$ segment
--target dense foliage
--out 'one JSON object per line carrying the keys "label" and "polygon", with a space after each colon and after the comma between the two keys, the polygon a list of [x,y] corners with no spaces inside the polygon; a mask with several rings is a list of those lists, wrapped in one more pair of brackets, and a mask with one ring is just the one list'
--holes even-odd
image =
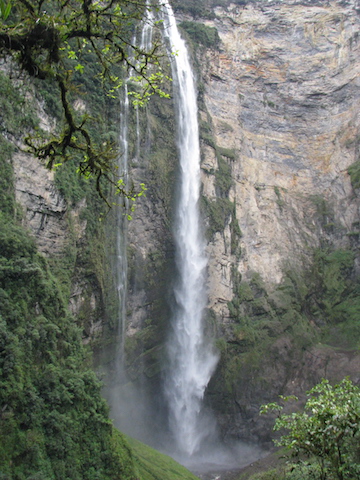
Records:
{"label": "dense foliage", "polygon": [[46,260],[37,253],[34,242],[21,226],[15,225],[10,217],[2,213],[0,219],[0,383],[0,472],[7,478],[22,479],[36,474],[38,478],[51,479],[116,478],[123,474],[125,478],[132,478],[131,457],[121,458],[127,450],[122,450],[120,455],[114,442],[106,404],[100,394],[100,385],[94,374],[86,365],[86,355],[81,342],[80,332],[67,312],[56,281],[49,270]]}
{"label": "dense foliage", "polygon": [[217,29],[214,27],[210,27],[200,23],[189,21],[184,21],[180,23],[180,27],[185,30],[192,40],[196,46],[202,45],[208,48],[217,48],[220,42],[220,38]]}
{"label": "dense foliage", "polygon": [[55,280],[47,269],[46,261],[37,253],[34,243],[23,230],[1,218],[0,298],[0,324],[0,402],[1,406],[0,435],[1,472],[9,478],[20,479],[36,474],[41,478],[51,479],[116,478],[123,471],[124,463],[115,450],[112,441],[112,427],[108,419],[107,407],[100,395],[100,386],[94,375],[85,365],[86,357],[81,342],[79,331],[66,311]]}
{"label": "dense foliage", "polygon": [[214,18],[213,8],[220,6],[225,8],[231,4],[246,6],[247,4],[254,3],[260,0],[197,0],[196,2],[193,0],[173,0],[172,3],[176,11],[180,11],[191,15],[195,18]]}

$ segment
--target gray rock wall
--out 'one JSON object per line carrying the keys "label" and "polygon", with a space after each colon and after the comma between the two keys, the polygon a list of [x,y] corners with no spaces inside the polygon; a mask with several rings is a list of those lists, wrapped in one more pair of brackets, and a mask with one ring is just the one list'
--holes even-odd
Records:
{"label": "gray rock wall", "polygon": [[[230,269],[234,263],[244,279],[253,271],[258,272],[266,282],[278,284],[282,280],[284,265],[302,266],[310,247],[318,246],[322,239],[329,239],[337,248],[349,246],[347,235],[359,220],[359,201],[352,188],[347,168],[359,158],[360,50],[359,37],[360,19],[355,2],[310,2],[305,6],[303,2],[282,1],[278,2],[250,2],[246,6],[232,4],[225,8],[215,8],[215,19],[204,23],[217,28],[221,41],[220,50],[208,50],[199,56],[206,108],[212,124],[214,140],[219,147],[234,150],[234,160],[227,160],[231,167],[233,184],[228,197],[236,203],[236,215],[242,232],[241,245],[242,256],[239,260],[233,259],[225,245],[229,242],[227,229],[209,244],[210,266],[210,304],[222,315],[224,308],[222,299],[232,298]],[[204,194],[210,199],[215,199],[214,178],[207,166],[214,163],[212,147],[204,146],[203,167]],[[319,200],[328,206],[328,218],[319,224]],[[327,222],[337,225],[337,235],[330,236],[326,227]]]}

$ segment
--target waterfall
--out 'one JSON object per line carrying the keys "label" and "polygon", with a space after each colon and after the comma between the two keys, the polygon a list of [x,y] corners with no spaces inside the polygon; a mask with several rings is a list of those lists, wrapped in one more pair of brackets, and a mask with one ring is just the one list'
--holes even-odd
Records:
{"label": "waterfall", "polygon": [[[118,332],[119,338],[117,350],[117,367],[120,373],[120,377],[124,375],[124,350],[126,314],[127,278],[128,271],[127,258],[127,238],[128,222],[127,218],[128,208],[128,200],[125,198],[122,205],[118,206],[117,213],[116,261],[116,276],[118,300],[119,307],[118,314]],[[121,93],[120,104],[120,129],[119,139],[120,155],[118,161],[118,176],[123,179],[125,188],[128,188],[129,176],[128,170],[129,154],[129,125],[130,105],[128,93],[128,83],[134,73],[130,71],[124,83],[124,87]],[[154,15],[150,7],[149,0],[147,0],[145,15],[140,28],[140,35],[134,35],[132,42],[133,45],[139,45],[140,50],[145,51],[150,51],[152,44],[152,38]],[[140,127],[138,106],[136,109],[136,147],[135,156],[138,161],[140,157]]]}
{"label": "waterfall", "polygon": [[180,167],[180,183],[176,211],[174,231],[176,250],[176,260],[178,279],[174,292],[176,302],[172,322],[172,332],[168,340],[167,349],[169,366],[165,382],[165,391],[168,403],[170,429],[175,442],[178,455],[185,457],[190,457],[199,451],[207,434],[206,429],[208,422],[202,410],[202,403],[205,390],[218,361],[211,345],[205,338],[203,316],[207,301],[205,288],[207,260],[205,253],[205,243],[201,231],[199,207],[200,187],[200,155],[196,93],[195,84],[186,46],[178,31],[174,15],[168,1],[164,0],[162,9],[163,19],[163,30],[167,47],[177,55],[171,55],[174,96],[177,112],[177,139]]}
{"label": "waterfall", "polygon": [[[241,444],[225,448],[218,440],[215,430],[215,422],[210,414],[204,409],[203,400],[206,388],[219,359],[206,335],[203,316],[207,303],[207,295],[205,290],[207,262],[199,209],[200,191],[200,154],[198,120],[195,83],[185,43],[178,32],[174,15],[167,0],[161,0],[160,19],[148,9],[147,16],[141,25],[137,42],[141,50],[147,51],[151,50],[152,26],[159,21],[171,62],[173,82],[173,96],[176,109],[177,125],[177,143],[179,155],[179,178],[173,229],[176,254],[177,278],[174,289],[174,304],[171,328],[166,345],[167,359],[164,394],[166,398],[170,432],[173,442],[168,442],[165,448],[161,425],[154,432],[154,423],[162,416],[157,417],[154,405],[147,402],[146,389],[127,380],[124,367],[124,352],[127,278],[127,223],[126,208],[118,211],[118,232],[116,249],[117,263],[117,287],[119,302],[119,340],[117,356],[118,378],[114,385],[110,386],[110,400],[112,413],[118,426],[124,431],[166,452],[195,471],[209,471],[215,464],[222,468],[237,467],[241,455],[251,462],[254,458],[254,451]],[[140,163],[140,156],[144,157],[144,151],[140,152],[140,126],[139,111],[135,110],[136,142],[130,150],[128,129],[130,112],[126,80],[121,99],[120,134],[121,157],[119,161],[119,173],[126,184],[128,180],[128,161],[130,156],[135,156]],[[163,405],[161,397],[156,407]]]}
{"label": "waterfall", "polygon": [[[119,338],[117,346],[117,370],[120,376],[123,376],[123,362],[125,334],[126,301],[127,287],[127,273],[128,269],[127,260],[127,215],[128,201],[124,197],[123,204],[118,206],[116,215],[117,217],[116,226],[117,230],[116,239],[116,275],[118,303],[118,336]],[[120,154],[118,161],[118,171],[119,177],[123,179],[125,189],[128,185],[128,158],[129,154],[128,137],[129,111],[129,102],[126,82],[124,88],[120,102],[120,132],[119,136]]]}
{"label": "waterfall", "polygon": [[[127,258],[129,200],[120,196],[116,210],[116,236],[114,274],[116,286],[118,308],[117,313],[117,338],[114,362],[114,369],[113,376],[106,389],[106,394],[109,400],[112,414],[118,426],[123,430],[141,438],[141,431],[145,428],[144,423],[145,414],[142,395],[130,382],[125,370],[125,350],[128,277],[128,262]],[[123,87],[120,92],[119,158],[117,164],[118,169],[117,174],[123,181],[124,189],[129,189],[129,159],[140,161],[140,140],[141,134],[138,108],[135,106],[136,124],[136,142],[133,146],[130,142],[129,128],[134,108],[129,100],[129,85],[135,72],[131,70],[126,73]],[[146,9],[144,18],[132,39],[132,45],[137,46],[142,51],[146,52],[151,50],[152,42],[153,14],[150,9]],[[135,56],[129,58],[135,63]]]}
{"label": "waterfall", "polygon": [[[150,6],[150,0],[146,0],[146,9],[144,18],[141,25],[141,30],[139,46],[141,50],[145,52],[149,52],[152,48],[153,34],[154,20],[155,22],[154,13]],[[140,158],[140,123],[139,106],[135,106],[136,118],[136,159],[139,160]],[[147,114],[148,114],[147,108],[146,110]]]}
{"label": "waterfall", "polygon": [[[174,289],[175,306],[171,323],[172,330],[167,342],[168,367],[165,383],[165,392],[169,413],[169,427],[176,446],[171,453],[184,461],[199,452],[209,432],[208,428],[212,423],[202,408],[204,393],[218,360],[210,342],[206,339],[203,318],[207,300],[205,288],[207,261],[199,211],[200,185],[200,153],[195,84],[186,46],[178,31],[172,10],[168,2],[161,0],[162,29],[171,62],[177,121],[177,140],[180,172],[176,211],[174,222],[174,234],[176,249],[177,282]],[[120,428],[133,433],[142,416],[136,392],[129,391],[124,368],[124,352],[127,284],[127,205],[125,200],[125,208],[119,208],[117,222],[118,227],[116,250],[117,276],[117,287],[119,306],[119,338],[117,356],[117,363],[119,388],[115,387],[111,399],[112,411],[118,419]],[[121,156],[119,160],[119,174],[127,185],[128,179],[129,143],[129,127],[130,107],[126,79],[121,97],[120,138]],[[154,14],[148,9],[136,42],[141,50],[149,51],[151,47]],[[136,143],[134,147],[136,159],[140,160],[140,130],[139,113],[136,108]]]}

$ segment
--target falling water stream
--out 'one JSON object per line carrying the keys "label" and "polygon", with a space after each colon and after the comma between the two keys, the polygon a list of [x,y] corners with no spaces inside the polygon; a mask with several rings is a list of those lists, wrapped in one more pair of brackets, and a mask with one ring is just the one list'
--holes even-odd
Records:
{"label": "falling water stream", "polygon": [[[127,256],[129,200],[121,196],[116,209],[116,230],[115,263],[114,268],[117,296],[118,309],[117,313],[118,325],[115,359],[115,369],[114,378],[107,390],[112,412],[116,422],[121,429],[136,436],[141,438],[141,431],[144,427],[145,410],[143,404],[143,396],[135,387],[131,386],[125,368],[126,313],[128,281],[128,263]],[[139,111],[135,109],[136,119],[136,144],[134,150],[129,141],[129,129],[132,105],[129,100],[128,85],[134,73],[131,69],[124,80],[123,88],[120,93],[120,113],[119,140],[120,154],[118,160],[118,175],[127,190],[129,186],[129,163],[130,157],[134,152],[137,162],[140,157],[140,138]],[[151,50],[153,19],[153,11],[146,9],[147,14],[132,40],[132,45],[137,45],[140,50],[147,51]]]}
{"label": "falling water stream", "polygon": [[237,442],[226,446],[221,444],[217,435],[216,423],[212,414],[204,408],[204,396],[206,388],[218,362],[218,357],[211,340],[206,333],[203,317],[207,303],[206,286],[206,272],[207,262],[199,206],[201,180],[200,175],[200,153],[197,102],[195,83],[186,45],[178,30],[173,12],[167,0],[162,0],[163,32],[171,60],[173,84],[173,95],[176,108],[177,124],[177,143],[179,155],[179,187],[174,224],[174,238],[176,250],[177,282],[174,289],[175,304],[172,322],[172,331],[167,343],[168,366],[165,384],[165,392],[168,402],[170,430],[176,447],[169,454],[199,475],[205,472],[214,472],[208,478],[223,478],[227,471],[244,466],[263,455],[258,447]]}
{"label": "falling water stream", "polygon": [[[195,472],[207,471],[239,466],[239,455],[249,459],[254,457],[254,449],[247,450],[246,446],[238,445],[231,451],[217,444],[216,425],[212,415],[204,408],[203,401],[206,388],[218,362],[218,356],[205,330],[204,314],[207,303],[206,286],[207,260],[199,210],[200,188],[200,153],[197,102],[195,83],[186,45],[178,30],[173,12],[167,0],[161,0],[160,16],[162,32],[171,62],[173,85],[173,96],[176,110],[177,130],[177,144],[179,156],[179,180],[173,229],[177,272],[173,294],[174,300],[171,328],[166,347],[168,359],[164,387],[164,394],[168,405],[170,440],[165,451]],[[117,268],[119,308],[119,330],[118,365],[121,382],[125,381],[124,362],[125,315],[127,276],[126,244],[127,230],[127,217],[123,212],[118,215]],[[141,419],[146,417],[146,408],[143,417],[140,413],[138,392],[123,392],[116,393],[112,402],[113,411],[121,412],[118,416],[132,425],[124,431],[139,437],[134,430],[134,425],[144,423]],[[121,102],[120,141],[122,154],[118,170],[127,183],[129,150],[128,141],[129,105],[126,81]],[[156,23],[154,14],[148,9],[142,28],[139,44],[144,51],[150,51],[152,38],[152,25]],[[139,113],[136,109],[136,158],[140,159],[140,140]],[[125,427],[120,420],[120,428]]]}
{"label": "falling water stream", "polygon": [[180,182],[175,217],[174,236],[176,248],[176,260],[178,280],[174,289],[175,305],[172,323],[173,329],[167,344],[169,363],[165,385],[165,389],[170,415],[170,428],[175,442],[178,457],[190,457],[199,452],[203,441],[209,433],[210,419],[205,417],[202,407],[204,392],[219,359],[205,335],[203,317],[207,301],[205,288],[207,259],[205,253],[205,244],[202,233],[199,209],[200,185],[200,156],[197,103],[195,84],[186,46],[179,33],[174,15],[169,3],[165,0],[163,4],[163,30],[167,46],[171,53],[176,52],[171,61],[174,97],[177,113],[177,139],[180,168]]}
{"label": "falling water stream", "polygon": [[[116,275],[118,303],[119,307],[118,312],[118,325],[117,362],[117,369],[119,376],[123,376],[125,331],[126,300],[127,292],[127,273],[128,269],[127,258],[127,216],[128,200],[124,197],[123,204],[118,207],[116,215],[117,219],[116,252]],[[118,171],[119,177],[123,180],[125,188],[128,186],[128,158],[129,154],[128,141],[129,109],[129,102],[126,82],[124,88],[120,102],[120,130],[119,141],[121,154],[118,161]]]}
{"label": "falling water stream", "polygon": [[[128,200],[124,197],[123,204],[118,206],[117,211],[116,261],[116,280],[119,310],[118,311],[118,333],[119,339],[117,349],[117,368],[120,373],[120,376],[124,376],[124,350],[126,318],[127,278],[128,271],[127,254],[128,210],[129,209]],[[120,102],[120,129],[119,137],[120,155],[118,161],[118,175],[123,181],[125,189],[128,187],[129,179],[129,128],[130,106],[128,91],[128,83],[133,73],[131,70],[124,82],[124,86],[121,93]],[[138,44],[140,49],[147,52],[151,49],[153,26],[154,15],[150,8],[146,10],[146,14],[142,23],[140,33],[139,40],[134,36],[132,43],[135,45]],[[140,137],[139,112],[136,106],[136,147],[135,151],[136,159],[139,160],[140,156]],[[149,1],[147,0],[146,5],[149,6]]]}

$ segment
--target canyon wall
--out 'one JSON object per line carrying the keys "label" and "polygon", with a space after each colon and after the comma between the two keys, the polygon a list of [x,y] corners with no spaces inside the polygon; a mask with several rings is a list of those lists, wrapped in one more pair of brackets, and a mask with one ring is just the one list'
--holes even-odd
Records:
{"label": "canyon wall", "polygon": [[[359,357],[353,352],[358,336],[358,295],[354,291],[359,272],[359,185],[356,175],[359,158],[359,11],[356,2],[288,2],[240,2],[194,11],[194,5],[178,5],[178,21],[191,48],[195,73],[197,77],[202,163],[202,208],[208,255],[208,331],[216,340],[222,359],[208,389],[206,400],[216,412],[223,437],[268,441],[270,433],[269,422],[258,415],[260,403],[276,400],[278,394],[302,394],[324,376],[337,380],[347,373],[358,382]],[[170,103],[150,105],[147,119],[151,126],[141,142],[149,149],[132,171],[149,186],[147,197],[139,206],[129,227],[131,255],[128,319],[129,370],[135,379],[143,375],[153,386],[161,384],[164,339],[168,330],[172,300],[173,253],[171,219],[176,187],[176,162]],[[345,300],[355,305],[348,326]]]}
{"label": "canyon wall", "polygon": [[[221,335],[233,346],[226,354],[238,356],[237,364],[229,360],[225,369],[220,368],[208,392],[226,434],[253,438],[266,437],[266,422],[258,416],[259,403],[276,399],[277,394],[300,394],[326,375],[337,381],[348,373],[358,382],[359,357],[345,352],[335,354],[318,344],[325,339],[317,336],[329,319],[328,313],[335,310],[335,302],[321,313],[311,305],[321,302],[319,293],[304,272],[318,272],[319,265],[314,263],[314,251],[351,251],[355,257],[349,282],[356,282],[359,272],[359,185],[349,173],[359,165],[359,57],[360,51],[359,38],[360,16],[357,2],[249,2],[245,5],[232,4],[214,9],[214,18],[202,20],[206,26],[216,28],[220,39],[218,49],[199,48],[195,51],[201,84],[203,135],[203,192],[208,204],[216,205],[225,196],[235,207],[224,216],[224,228],[214,233],[208,244],[209,264],[209,305],[215,314]],[[252,341],[249,332],[267,318],[278,318],[284,327],[267,326],[270,341],[262,359],[249,358],[249,343],[263,342],[262,335]],[[290,276],[292,280],[291,294],[295,298],[302,289],[306,290],[291,320],[282,313],[278,294],[285,291]],[[221,186],[222,175],[230,170],[232,181],[226,192]],[[342,341],[335,335],[329,342],[340,347]],[[296,330],[306,317],[304,329]],[[211,225],[212,218],[210,209],[207,219]],[[235,218],[239,228],[233,228]],[[297,283],[302,276],[304,284]]]}
{"label": "canyon wall", "polygon": [[[215,410],[223,437],[269,441],[270,424],[258,415],[259,404],[276,399],[278,394],[301,394],[326,375],[337,381],[346,373],[359,383],[359,356],[354,353],[359,331],[346,323],[345,301],[353,306],[352,318],[359,319],[358,295],[352,285],[358,285],[360,220],[359,215],[360,76],[359,7],[355,0],[306,2],[287,0],[226,3],[193,13],[191,8],[179,10],[176,15],[191,48],[197,78],[202,160],[202,211],[208,258],[208,311],[206,317],[209,334],[215,339],[222,358],[206,394],[206,402]],[[128,252],[129,268],[127,314],[126,366],[130,382],[136,384],[151,400],[156,410],[161,403],[162,364],[171,308],[174,265],[172,218],[176,191],[177,161],[172,100],[154,98],[140,113],[140,139],[136,135],[136,116],[133,110],[130,134],[131,176],[135,183],[146,182],[146,197],[139,199],[129,227]],[[116,301],[110,267],[114,257],[114,224],[111,212],[98,233],[86,234],[89,218],[85,211],[97,217],[99,205],[81,197],[72,203],[53,183],[54,175],[21,152],[14,156],[16,198],[24,210],[24,225],[32,231],[42,252],[56,264],[72,251],[66,268],[71,268],[70,307],[84,329],[84,340],[96,346],[97,367],[106,373],[105,383],[114,376],[116,344]],[[40,112],[45,126],[50,120]]]}

